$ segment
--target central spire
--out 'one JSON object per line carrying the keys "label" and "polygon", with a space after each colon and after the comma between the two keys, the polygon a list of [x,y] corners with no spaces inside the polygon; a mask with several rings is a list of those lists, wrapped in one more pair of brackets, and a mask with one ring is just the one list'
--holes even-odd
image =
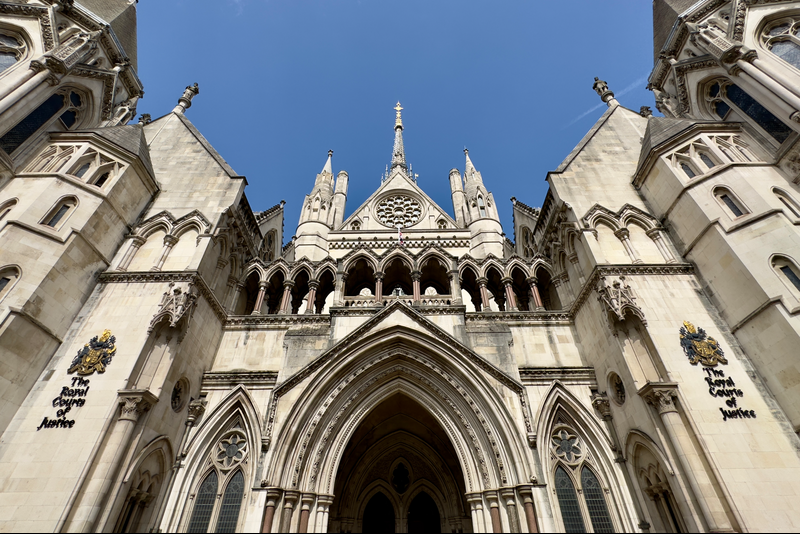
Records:
{"label": "central spire", "polygon": [[405,157],[402,133],[403,129],[404,129],[402,121],[401,112],[403,109],[398,101],[394,109],[396,110],[395,136],[391,166],[391,170],[397,167],[401,167],[407,176],[408,174],[408,169]]}

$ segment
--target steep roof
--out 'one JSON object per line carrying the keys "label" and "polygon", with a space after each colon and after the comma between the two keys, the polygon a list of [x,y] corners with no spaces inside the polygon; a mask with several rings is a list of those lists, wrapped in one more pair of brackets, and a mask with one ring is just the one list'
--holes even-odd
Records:
{"label": "steep roof", "polygon": [[138,71],[137,60],[137,29],[136,2],[127,0],[78,0],[78,3],[104,20],[110,25],[131,62],[134,69]]}
{"label": "steep roof", "polygon": [[667,40],[679,15],[684,12],[697,2],[697,0],[653,0],[653,43],[654,63],[658,60],[659,54]]}
{"label": "steep roof", "polygon": [[648,122],[646,130],[642,142],[642,148],[640,154],[640,163],[652,149],[660,145],[675,136],[698,123],[699,121],[661,117],[652,117]]}
{"label": "steep roof", "polygon": [[113,127],[89,129],[76,131],[75,133],[92,133],[138,156],[148,172],[155,178],[155,174],[152,163],[148,146],[142,125],[123,125]]}

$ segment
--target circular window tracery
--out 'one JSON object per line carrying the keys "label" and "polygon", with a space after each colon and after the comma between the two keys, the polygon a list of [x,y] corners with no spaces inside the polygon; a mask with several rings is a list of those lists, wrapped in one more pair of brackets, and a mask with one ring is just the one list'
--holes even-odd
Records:
{"label": "circular window tracery", "polygon": [[419,202],[415,199],[409,196],[403,195],[393,195],[385,198],[379,202],[376,208],[376,215],[379,221],[386,226],[397,228],[406,228],[415,224],[420,220],[422,213],[422,208]]}
{"label": "circular window tracery", "polygon": [[216,453],[214,457],[215,461],[220,468],[225,470],[230,469],[243,461],[247,454],[248,450],[246,438],[243,432],[239,428],[226,433],[218,443]]}
{"label": "circular window tracery", "polygon": [[579,437],[569,429],[565,428],[561,428],[553,433],[551,440],[553,451],[556,457],[560,458],[568,463],[573,463],[578,461],[583,455],[583,446]]}

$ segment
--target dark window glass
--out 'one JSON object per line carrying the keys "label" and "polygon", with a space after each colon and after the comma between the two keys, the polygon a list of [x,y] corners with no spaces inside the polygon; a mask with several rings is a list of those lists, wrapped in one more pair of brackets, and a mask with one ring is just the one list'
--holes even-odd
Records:
{"label": "dark window glass", "polygon": [[46,225],[51,227],[55,227],[65,214],[70,210],[70,206],[65,204],[60,206],[57,212],[53,216],[46,224]]}
{"label": "dark window glass", "polygon": [[790,28],[791,24],[789,23],[784,23],[773,27],[769,30],[768,35],[773,36],[779,35],[786,32]]}
{"label": "dark window glass", "polygon": [[714,110],[720,118],[724,119],[730,110],[730,106],[726,103],[722,101],[715,101],[714,104]]}
{"label": "dark window glass", "polygon": [[720,91],[720,87],[719,83],[715,83],[710,87],[709,92],[709,96],[713,98],[717,96],[718,95]]}
{"label": "dark window glass", "polygon": [[6,288],[11,281],[12,280],[8,277],[4,277],[0,278],[0,294]]}
{"label": "dark window glass", "polygon": [[17,56],[15,53],[6,51],[0,51],[0,73],[4,71],[14,65],[17,61]]}
{"label": "dark window glass", "polygon": [[486,213],[485,204],[482,196],[478,196],[478,203],[480,215],[481,217],[485,217]]}
{"label": "dark window glass", "polygon": [[569,477],[562,467],[557,467],[555,474],[555,480],[556,492],[566,533],[584,533],[586,532],[577,498],[577,495],[573,484]]}
{"label": "dark window glass", "polygon": [[77,112],[73,110],[69,110],[61,115],[61,119],[64,124],[68,129],[72,127],[77,121]]}
{"label": "dark window glass", "polygon": [[208,527],[216,498],[218,480],[216,472],[211,472],[202,483],[197,493],[191,519],[187,531],[189,533],[207,533]]}
{"label": "dark window glass", "polygon": [[[778,197],[781,201],[790,211],[792,213],[797,217],[800,217],[800,214],[792,202],[785,198],[781,195],[778,195]],[[2,219],[2,216],[0,216],[0,219]]]}
{"label": "dark window glass", "polygon": [[710,169],[714,167],[715,165],[714,163],[708,155],[700,153],[700,158],[706,166]]}
{"label": "dark window glass", "polygon": [[800,292],[800,278],[794,270],[789,266],[783,266],[779,268],[795,287]]}
{"label": "dark window glass", "polygon": [[0,140],[0,146],[7,154],[11,154],[25,142],[32,135],[49,121],[58,112],[64,107],[64,96],[56,94],[52,96],[32,112],[21,122],[8,131]]}
{"label": "dark window glass", "polygon": [[242,472],[238,471],[233,477],[227,486],[223,498],[216,530],[217,533],[231,533],[235,532],[244,491],[244,478]]}
{"label": "dark window glass", "polygon": [[719,197],[729,209],[733,213],[735,217],[741,217],[744,213],[728,194],[724,194]]}
{"label": "dark window glass", "polygon": [[726,87],[726,94],[731,101],[765,130],[773,137],[781,143],[787,138],[792,131],[789,127],[736,85],[732,84]]}
{"label": "dark window glass", "polygon": [[73,91],[70,95],[70,101],[74,107],[80,107],[82,103],[82,101],[80,95],[74,92]]}
{"label": "dark window glass", "polygon": [[663,501],[665,504],[674,527],[675,532],[682,533],[681,527],[679,523],[671,502],[671,498],[670,494],[663,494]]}
{"label": "dark window glass", "polygon": [[11,210],[13,206],[14,205],[0,209],[0,221],[2,221],[5,217]]}
{"label": "dark window glass", "polygon": [[75,173],[74,175],[77,177],[82,178],[92,165],[90,163],[86,163],[80,167]]}
{"label": "dark window glass", "polygon": [[15,38],[7,35],[0,34],[0,45],[14,48],[18,48],[23,45]]}
{"label": "dark window glass", "polygon": [[94,185],[98,187],[102,187],[102,186],[108,179],[111,173],[107,172],[103,174],[95,181]]}
{"label": "dark window glass", "polygon": [[776,55],[783,59],[783,60],[797,68],[800,68],[800,45],[799,45],[792,41],[777,41],[772,44],[771,51]]}
{"label": "dark window glass", "polygon": [[610,516],[607,508],[603,490],[593,472],[585,466],[581,473],[581,484],[594,531],[598,533],[613,533],[614,531]]}
{"label": "dark window glass", "polygon": [[695,178],[696,174],[692,168],[687,164],[682,162],[681,167],[685,174],[690,178]]}

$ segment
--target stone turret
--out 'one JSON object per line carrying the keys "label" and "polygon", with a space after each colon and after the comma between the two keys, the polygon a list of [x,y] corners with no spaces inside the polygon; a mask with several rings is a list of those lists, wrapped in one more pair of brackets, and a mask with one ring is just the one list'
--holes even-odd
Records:
{"label": "stone turret", "polygon": [[474,257],[484,257],[489,254],[493,254],[498,257],[502,257],[504,236],[497,209],[493,196],[484,185],[481,173],[477,171],[469,156],[469,151],[465,147],[464,193],[466,202],[465,217],[465,224],[471,231],[472,246],[471,253]]}
{"label": "stone turret", "polygon": [[335,221],[342,216],[346,197],[347,183],[346,175],[343,183],[344,196],[340,190],[337,195],[342,205],[338,213],[334,205],[334,178],[332,170],[332,159],[333,151],[329,150],[327,160],[322,170],[316,177],[314,185],[310,194],[306,196],[302,207],[296,235],[295,250],[296,258],[307,257],[312,261],[316,261],[327,256],[327,239],[328,233],[335,225]]}

